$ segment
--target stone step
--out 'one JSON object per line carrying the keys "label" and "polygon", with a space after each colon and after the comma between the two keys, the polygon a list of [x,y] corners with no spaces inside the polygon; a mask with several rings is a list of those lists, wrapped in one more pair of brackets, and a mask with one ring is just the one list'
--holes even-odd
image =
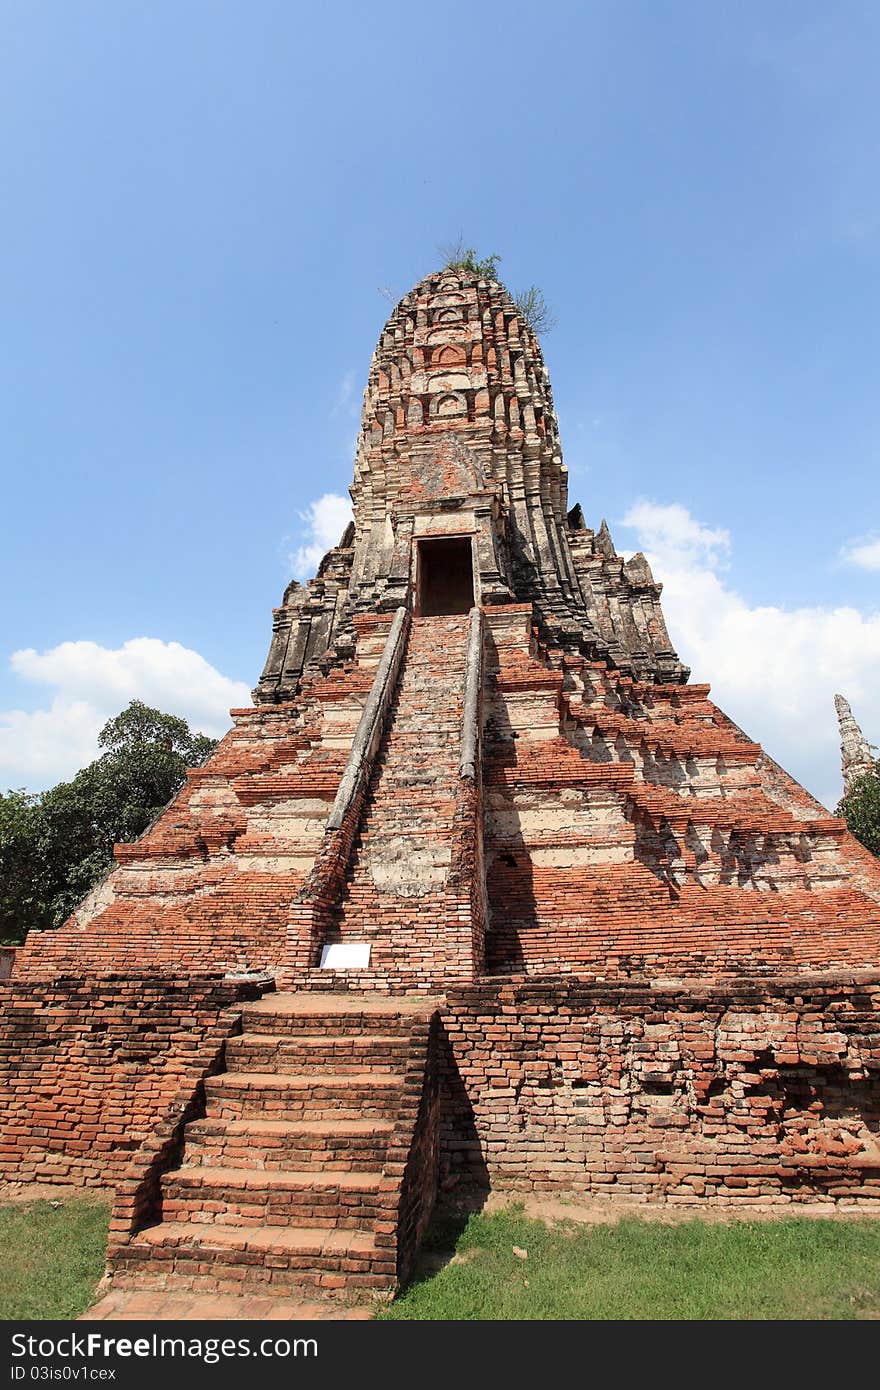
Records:
{"label": "stone step", "polygon": [[186,1221],[195,1224],[221,1224],[250,1227],[289,1223],[314,1227],[367,1228],[394,1212],[398,1183],[385,1181],[380,1170],[326,1173],[319,1170],[280,1170],[255,1172],[233,1167],[186,1166],[165,1175],[162,1181],[162,1220],[172,1223]]}
{"label": "stone step", "polygon": [[[437,681],[436,676],[430,676],[417,682],[413,678],[418,674],[411,665],[404,673],[403,685],[398,688],[392,703],[392,720],[397,721],[404,717],[413,727],[424,726],[429,742],[442,745],[455,738],[456,722],[462,711],[462,681],[459,675],[449,682]],[[431,679],[435,682],[433,689],[429,691],[426,686]]]}
{"label": "stone step", "polygon": [[398,817],[392,825],[386,821],[371,830],[365,830],[359,837],[359,843],[381,848],[390,844],[398,844],[402,836],[417,844],[422,841],[427,842],[436,854],[448,860],[451,856],[452,846],[448,843],[444,844],[441,836],[447,832],[451,832],[453,822],[451,813],[448,819],[438,814],[436,818],[432,816],[430,826],[414,826],[408,818],[413,808],[408,806],[405,815],[399,815],[399,801],[395,799],[394,804]]}
{"label": "stone step", "polygon": [[453,798],[455,789],[452,779],[441,781],[436,769],[426,775],[426,784],[430,775],[431,789],[414,786],[410,778],[389,778],[366,802],[365,822],[373,825],[372,834],[394,835],[402,829],[416,835],[431,836],[437,828],[448,831],[454,819],[455,809]]}
{"label": "stone step", "polygon": [[[458,756],[462,711],[456,711],[443,727],[439,727],[441,720],[440,710],[406,709],[398,706],[393,712],[389,728],[390,742],[384,746],[374,763],[375,767],[391,767],[402,762],[404,755],[411,757],[415,765],[426,765],[432,762],[451,768],[455,765]],[[448,706],[444,703],[442,713],[446,714]]]}
{"label": "stone step", "polygon": [[329,1073],[277,1075],[273,1073],[245,1072],[229,1072],[207,1078],[205,1082],[207,1117],[239,1119],[253,1117],[287,1119],[341,1119],[377,1117],[390,1118],[395,1114],[404,1087],[401,1074],[374,1068],[370,1070],[344,1075]]}
{"label": "stone step", "polygon": [[372,794],[366,808],[367,820],[371,819],[381,810],[382,820],[377,830],[388,833],[386,822],[411,827],[415,834],[431,835],[433,828],[418,820],[418,812],[428,812],[440,822],[449,825],[455,813],[453,777],[441,781],[439,772],[435,767],[430,774],[431,785],[417,786],[403,772],[399,778],[390,777]]}
{"label": "stone step", "polygon": [[313,1167],[322,1171],[364,1171],[381,1167],[393,1129],[390,1119],[327,1120],[296,1121],[282,1120],[196,1120],[186,1126],[186,1164],[245,1168],[250,1171]]}
{"label": "stone step", "polygon": [[276,1073],[301,1074],[314,1070],[331,1071],[335,1074],[361,1072],[375,1065],[404,1067],[409,1049],[408,1031],[397,1034],[378,1033],[301,1032],[297,1034],[249,1031],[229,1041],[226,1047],[227,1070],[231,1072],[248,1071],[272,1071]]}
{"label": "stone step", "polygon": [[353,1301],[296,1292],[289,1294],[256,1293],[246,1290],[222,1294],[196,1290],[178,1291],[154,1286],[131,1289],[112,1287],[80,1318],[87,1321],[206,1321],[264,1321],[372,1320],[375,1311],[372,1300],[363,1294]]}
{"label": "stone step", "polygon": [[[423,776],[433,769],[438,777],[442,776],[444,783],[455,776],[458,764],[460,745],[460,729],[441,745],[437,746],[425,741],[424,731],[417,728],[402,730],[399,726],[390,730],[389,736],[392,740],[376,760],[373,768],[385,778],[390,776],[404,777],[410,772],[414,779],[414,790],[423,789],[430,785],[423,781]],[[373,792],[377,788],[374,781]]]}
{"label": "stone step", "polygon": [[[424,982],[418,976],[406,985],[402,980],[391,988],[387,971],[372,966],[368,969],[353,971],[313,968],[290,973],[290,984],[303,991],[318,989],[325,994],[331,990],[338,998],[354,995],[386,998],[400,996],[411,998],[419,990],[427,1006],[425,1012],[426,1017],[441,1005],[443,989],[447,982],[445,977],[439,978],[436,974],[430,983]],[[367,934],[362,931],[345,939],[362,942],[367,939]],[[374,937],[373,961],[377,958],[380,941]],[[326,941],[344,939],[329,932]]]}
{"label": "stone step", "polygon": [[175,1290],[194,1289],[217,1292],[239,1292],[243,1289],[277,1293],[310,1289],[325,1293],[359,1290],[390,1291],[395,1283],[395,1257],[392,1232],[272,1225],[251,1228],[215,1223],[209,1226],[183,1222],[164,1222],[141,1231],[115,1254],[114,1265],[127,1289],[156,1287],[156,1282],[172,1276]]}
{"label": "stone step", "polygon": [[314,1033],[317,1029],[332,1033],[376,1033],[385,1035],[407,1032],[415,1022],[430,1015],[438,1003],[423,997],[351,994],[346,996],[309,989],[268,995],[259,1001],[245,1004],[242,1010],[243,1033],[300,1034]]}
{"label": "stone step", "polygon": [[[451,913],[444,892],[449,876],[450,864],[430,863],[433,879],[429,886],[430,890],[417,899],[393,898],[388,902],[389,895],[383,895],[381,889],[371,882],[356,881],[339,906],[344,911],[346,907],[356,903],[363,918],[364,940],[383,941],[391,954],[402,944],[405,952],[409,944],[396,942],[389,928],[392,923],[398,924],[403,921],[417,928],[420,924],[432,932],[442,931],[446,924],[453,925]],[[360,865],[365,879],[370,863],[386,864],[387,856],[362,856],[355,864],[355,875]],[[430,913],[432,926],[428,928],[425,920]],[[373,911],[367,911],[373,904]],[[424,930],[418,934],[424,936]]]}
{"label": "stone step", "polygon": [[418,728],[402,729],[398,718],[397,727],[390,732],[394,741],[375,761],[374,768],[387,771],[394,769],[398,774],[408,770],[435,768],[451,775],[457,766],[459,750],[460,727],[450,731],[449,739],[439,742],[432,742],[430,738],[426,739],[424,731]]}

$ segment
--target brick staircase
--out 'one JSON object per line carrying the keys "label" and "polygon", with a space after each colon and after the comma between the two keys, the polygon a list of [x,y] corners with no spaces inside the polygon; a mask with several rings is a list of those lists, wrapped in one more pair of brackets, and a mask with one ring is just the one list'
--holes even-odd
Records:
{"label": "brick staircase", "polygon": [[435,1005],[427,999],[275,993],[243,1008],[243,1033],[226,1044],[226,1070],[205,1080],[205,1114],[186,1124],[180,1166],[163,1173],[154,1224],[112,1236],[108,1270],[113,1291],[162,1290],[173,1296],[186,1293],[359,1298],[393,1293],[430,1213],[434,1155],[430,1031]]}
{"label": "brick staircase", "polygon": [[[436,987],[437,982],[474,973],[470,928],[458,931],[453,867],[458,841],[465,829],[457,820],[461,801],[460,762],[468,615],[413,618],[404,665],[398,684],[385,741],[375,767],[362,822],[327,942],[354,941],[371,943],[371,972],[393,987]],[[474,829],[466,827],[468,840],[473,843]]]}

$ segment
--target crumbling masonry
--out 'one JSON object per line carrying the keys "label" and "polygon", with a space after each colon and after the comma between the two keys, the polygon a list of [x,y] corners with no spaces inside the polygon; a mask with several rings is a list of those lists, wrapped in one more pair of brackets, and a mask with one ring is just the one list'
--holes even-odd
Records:
{"label": "crumbling masonry", "polygon": [[841,769],[845,795],[851,791],[858,779],[873,772],[874,768],[874,760],[871,749],[852,713],[848,700],[838,693],[835,697],[835,706],[838,718],[841,749]]}
{"label": "crumbling masonry", "polygon": [[353,481],[354,522],[305,588],[292,583],[275,613],[270,653],[251,707],[233,711],[234,728],[139,842],[117,846],[115,871],[59,931],[29,937],[2,992],[0,1162],[4,1176],[115,1188],[109,1272],[118,1287],[389,1293],[406,1277],[439,1187],[478,1194],[490,1185],[555,1189],[685,1204],[880,1201],[880,872],[874,859],[689,680],[665,629],[659,589],[643,556],[621,559],[604,524],[594,532],[569,500],[550,386],[538,343],[500,284],[448,269],[425,280],[402,300],[384,328],[370,370]]}

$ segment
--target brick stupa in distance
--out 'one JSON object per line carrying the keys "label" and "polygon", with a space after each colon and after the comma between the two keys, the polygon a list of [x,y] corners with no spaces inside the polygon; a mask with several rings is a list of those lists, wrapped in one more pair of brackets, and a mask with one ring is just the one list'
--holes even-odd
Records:
{"label": "brick stupa in distance", "polygon": [[[620,558],[604,523],[594,532],[570,503],[550,385],[538,342],[501,285],[455,268],[428,277],[401,301],[384,328],[370,369],[352,487],[355,520],[309,584],[287,587],[252,708],[234,711],[234,728],[142,839],[116,848],[117,868],[59,932],[30,937],[16,961],[5,1020],[7,1046],[31,1068],[28,1089],[18,1087],[3,1151],[7,1173],[117,1185],[112,1266],[117,1283],[178,1283],[389,1290],[407,1271],[442,1176],[465,1192],[498,1182],[691,1202],[878,1198],[880,868],[837,821],[710,701],[708,686],[692,684],[667,635],[656,582],[644,557]],[[71,1078],[33,1022],[50,1015],[76,1058]],[[112,1025],[97,1062],[89,1029],[98,1006]]]}

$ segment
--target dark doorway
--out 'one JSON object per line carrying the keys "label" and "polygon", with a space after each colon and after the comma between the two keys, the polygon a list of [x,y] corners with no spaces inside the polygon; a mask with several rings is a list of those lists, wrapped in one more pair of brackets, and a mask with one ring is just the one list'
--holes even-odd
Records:
{"label": "dark doorway", "polygon": [[474,592],[471,541],[469,537],[426,539],[419,542],[418,565],[418,586],[416,614],[422,616],[468,613],[474,605]]}

